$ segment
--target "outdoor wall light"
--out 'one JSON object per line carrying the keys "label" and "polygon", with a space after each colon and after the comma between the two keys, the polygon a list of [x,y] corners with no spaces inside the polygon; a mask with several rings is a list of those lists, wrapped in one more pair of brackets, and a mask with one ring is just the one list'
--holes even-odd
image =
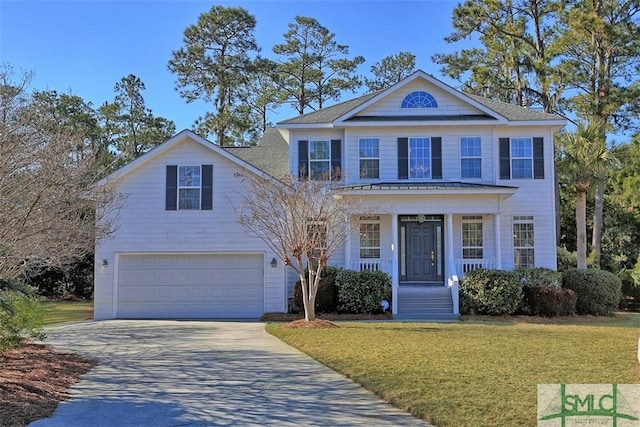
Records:
{"label": "outdoor wall light", "polygon": [[272,268],[276,268],[278,264],[278,263],[275,257],[273,257],[270,264]]}
{"label": "outdoor wall light", "polygon": [[107,259],[103,259],[101,263],[101,267],[104,269],[106,269],[108,266],[108,261]]}

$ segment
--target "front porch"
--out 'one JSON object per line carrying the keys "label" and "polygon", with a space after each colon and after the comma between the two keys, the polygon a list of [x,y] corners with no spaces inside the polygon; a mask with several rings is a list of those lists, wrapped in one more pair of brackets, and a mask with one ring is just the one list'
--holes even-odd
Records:
{"label": "front porch", "polygon": [[347,241],[345,253],[345,263],[347,268],[358,270],[383,271],[390,275],[392,282],[392,312],[395,319],[410,320],[452,320],[459,316],[458,284],[465,273],[478,268],[501,268],[500,245],[500,214],[485,214],[404,215],[396,214],[363,217],[358,234]]}

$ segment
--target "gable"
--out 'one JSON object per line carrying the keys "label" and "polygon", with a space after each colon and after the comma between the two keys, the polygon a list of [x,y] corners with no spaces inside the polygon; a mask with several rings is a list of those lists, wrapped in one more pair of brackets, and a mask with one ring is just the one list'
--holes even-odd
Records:
{"label": "gable", "polygon": [[[475,116],[482,115],[486,115],[486,113],[448,92],[422,79],[415,79],[398,90],[392,92],[382,98],[370,106],[357,113],[354,117],[397,116],[439,116],[448,115],[455,116],[470,115]],[[403,101],[408,97],[408,101],[412,101],[411,95],[417,92],[425,92],[433,97],[437,104],[437,107],[425,108],[402,108]]]}

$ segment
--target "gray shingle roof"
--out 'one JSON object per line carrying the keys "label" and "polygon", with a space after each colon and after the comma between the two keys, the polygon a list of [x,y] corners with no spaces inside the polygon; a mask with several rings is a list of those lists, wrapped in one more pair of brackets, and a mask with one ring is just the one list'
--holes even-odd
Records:
{"label": "gray shingle roof", "polygon": [[283,178],[289,174],[288,160],[289,154],[288,144],[276,128],[267,128],[264,133],[258,145],[250,147],[225,147],[226,150],[248,163],[278,179]]}
{"label": "gray shingle roof", "polygon": [[[331,123],[340,117],[363,104],[380,92],[375,92],[333,105],[314,112],[309,113],[280,122],[278,124],[288,125],[289,124],[316,124]],[[564,118],[559,116],[538,111],[499,101],[493,100],[479,96],[464,93],[477,102],[494,111],[510,121],[533,121],[564,120]],[[367,121],[366,119],[350,118],[350,121],[356,120]],[[443,120],[441,116],[436,116],[435,120]],[[415,119],[417,120],[425,119],[421,116]],[[370,116],[368,121],[375,121]],[[454,119],[461,119],[457,115]],[[434,120],[433,117],[428,120]]]}

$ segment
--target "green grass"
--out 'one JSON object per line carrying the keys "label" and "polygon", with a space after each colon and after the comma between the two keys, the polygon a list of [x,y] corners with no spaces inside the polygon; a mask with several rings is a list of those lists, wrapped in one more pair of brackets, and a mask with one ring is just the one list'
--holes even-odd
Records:
{"label": "green grass", "polygon": [[88,320],[93,318],[93,301],[65,301],[63,302],[44,302],[43,305],[45,310],[44,319],[44,325],[64,322]]}
{"label": "green grass", "polygon": [[467,322],[446,324],[430,323],[343,323],[339,329],[284,329],[281,324],[269,324],[266,330],[403,409],[438,426],[536,426],[537,383],[640,383],[640,369],[637,360],[640,314],[626,314],[620,319],[592,319],[595,325],[585,324],[584,318],[577,324],[539,324],[519,322]]}

